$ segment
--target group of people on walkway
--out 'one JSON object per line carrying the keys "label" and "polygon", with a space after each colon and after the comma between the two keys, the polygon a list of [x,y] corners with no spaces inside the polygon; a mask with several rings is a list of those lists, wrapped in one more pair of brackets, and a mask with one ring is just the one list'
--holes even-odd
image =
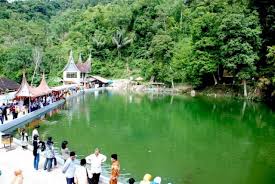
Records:
{"label": "group of people on walkway", "polygon": [[15,102],[11,104],[7,104],[7,106],[4,102],[0,107],[0,120],[2,125],[5,121],[8,121],[8,115],[11,114],[13,119],[17,118],[19,113],[24,111],[25,113],[24,109],[20,108],[18,104],[18,103]]}
{"label": "group of people on walkway", "polygon": [[[48,95],[37,97],[32,99],[26,98],[17,99],[13,100],[13,102],[7,104],[3,103],[4,104],[0,105],[0,121],[2,125],[5,121],[6,121],[18,118],[20,115],[21,114],[27,114],[27,113],[35,111],[53,103],[63,98],[63,93],[53,93]],[[13,117],[8,117],[11,116]]]}
{"label": "group of people on walkway", "polygon": [[[61,144],[61,148],[60,151],[62,160],[63,158],[64,164],[62,170],[66,178],[67,184],[99,184],[100,176],[102,172],[102,166],[105,161],[106,163],[107,157],[100,153],[100,149],[96,148],[93,153],[86,157],[80,160],[80,166],[76,158],[76,151],[70,151],[68,147],[68,141],[63,141]],[[49,172],[53,169],[53,165],[57,167],[57,160],[55,156],[56,155],[53,141],[52,137],[48,137],[46,143],[39,139],[38,127],[39,129],[39,125],[34,128],[32,132],[33,155],[34,157],[33,166],[35,170],[39,169],[40,154],[44,151],[45,160],[44,164],[43,169]],[[111,154],[111,161],[112,162],[111,169],[111,173],[109,181],[109,184],[117,184],[120,173],[120,165],[117,154]],[[161,177],[155,177],[153,181],[151,181],[152,177],[150,174],[146,174],[140,184],[161,184]],[[21,138],[22,148],[27,150],[28,140],[28,135],[23,128],[20,134]],[[130,178],[128,181],[129,184],[134,184],[136,179]]]}
{"label": "group of people on walkway", "polygon": [[[68,142],[64,140],[61,144],[61,151],[60,149],[61,156],[64,161],[64,165],[63,166],[62,171],[65,175],[67,184],[99,184],[100,177],[102,170],[102,165],[107,159],[106,155],[101,154],[99,148],[96,148],[94,152],[90,155],[85,158],[80,160],[80,166],[77,164],[75,151],[70,151],[68,147],[67,148]],[[43,169],[49,172],[53,169],[53,165],[57,166],[57,161],[55,156],[55,152],[54,145],[52,137],[48,137],[46,143],[39,139],[39,135],[38,130],[39,126],[36,126],[32,133],[33,152],[34,160],[34,169],[38,171],[39,167],[40,155],[43,151],[46,158]],[[109,184],[117,184],[120,171],[120,165],[118,159],[118,154],[112,154],[111,157],[112,164],[111,169],[111,174]],[[24,129],[22,129],[21,133],[21,141],[23,149],[27,149],[28,135]],[[90,164],[90,169],[87,168],[88,164]]]}

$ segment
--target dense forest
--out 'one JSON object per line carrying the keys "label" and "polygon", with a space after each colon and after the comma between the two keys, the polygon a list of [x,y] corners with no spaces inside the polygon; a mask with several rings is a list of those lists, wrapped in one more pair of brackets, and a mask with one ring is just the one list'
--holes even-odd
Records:
{"label": "dense forest", "polygon": [[[39,72],[45,71],[48,79],[53,85],[62,74],[62,70],[67,61],[69,51],[73,48],[75,59],[81,53],[85,60],[91,52],[93,58],[92,65],[92,73],[111,78],[125,78],[141,76],[148,80],[153,80],[166,83],[169,87],[177,83],[189,84],[201,89],[210,86],[232,83],[242,89],[248,88],[248,93],[261,93],[267,100],[275,97],[275,1],[265,0],[74,0],[47,0],[15,1],[10,3],[5,0],[0,0],[0,74],[20,82],[23,70],[31,77],[36,67]],[[39,82],[39,75],[35,75],[33,83]],[[224,75],[231,76],[231,81],[226,81]]]}

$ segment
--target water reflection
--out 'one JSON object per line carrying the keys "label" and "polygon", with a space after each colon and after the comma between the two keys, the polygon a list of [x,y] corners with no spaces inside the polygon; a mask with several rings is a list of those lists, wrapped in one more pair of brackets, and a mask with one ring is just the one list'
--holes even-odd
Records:
{"label": "water reflection", "polygon": [[240,101],[199,97],[192,98],[181,96],[168,96],[157,94],[142,95],[128,94],[122,95],[110,92],[101,92],[97,94],[93,93],[80,96],[75,100],[69,101],[60,112],[46,119],[50,122],[59,122],[53,125],[45,124],[40,129],[45,134],[53,136],[56,140],[60,142],[67,137],[71,147],[81,155],[87,155],[96,146],[101,147],[103,152],[108,155],[115,151],[120,155],[123,174],[130,172],[135,178],[141,178],[143,174],[148,172],[154,175],[162,175],[164,183],[202,183],[207,184],[221,182],[227,184],[237,183],[248,184],[264,183],[271,184],[275,176],[274,150],[275,134],[274,124],[275,120],[274,113],[263,105]]}

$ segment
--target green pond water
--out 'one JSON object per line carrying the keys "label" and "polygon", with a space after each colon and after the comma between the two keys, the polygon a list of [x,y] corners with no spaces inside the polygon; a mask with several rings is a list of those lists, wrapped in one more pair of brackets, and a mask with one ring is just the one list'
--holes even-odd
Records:
{"label": "green pond water", "polygon": [[[57,146],[64,140],[68,140],[70,149],[76,151],[79,159],[91,153],[97,147],[101,148],[103,154],[108,156],[112,153],[118,153],[123,177],[133,177],[140,180],[146,172],[154,176],[161,176],[164,184],[170,183],[175,184],[213,184],[217,183],[230,184],[275,184],[275,113],[264,105],[229,99],[220,99],[201,97],[168,96],[152,94],[145,95],[123,94],[105,91],[105,92],[88,93],[73,99],[69,101],[55,113],[47,116],[41,123],[40,133],[42,137],[52,136]],[[107,168],[110,164],[110,159],[106,163]]]}

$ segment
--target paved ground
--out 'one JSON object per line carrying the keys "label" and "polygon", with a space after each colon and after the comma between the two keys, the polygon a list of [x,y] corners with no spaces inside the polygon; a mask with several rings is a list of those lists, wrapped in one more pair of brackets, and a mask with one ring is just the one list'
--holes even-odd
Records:
{"label": "paved ground", "polygon": [[[8,119],[7,122],[5,119],[3,123],[4,124],[8,123],[13,120],[12,114],[11,113],[7,115]],[[21,111],[18,115],[18,118],[24,116],[25,114],[24,115]],[[1,124],[1,120],[0,122]],[[26,112],[26,114],[27,114],[27,113]]]}
{"label": "paved ground", "polygon": [[53,169],[51,172],[48,172],[43,170],[44,158],[40,158],[39,170],[38,171],[34,170],[33,165],[33,159],[32,152],[28,150],[27,151],[23,150],[22,149],[21,147],[14,144],[11,146],[15,149],[11,151],[6,151],[6,149],[2,148],[3,146],[1,143],[0,156],[0,170],[2,171],[2,175],[0,177],[0,183],[3,184],[10,184],[12,180],[14,175],[13,173],[15,169],[20,168],[23,172],[24,180],[24,184],[66,184],[66,181],[64,176],[61,171],[62,167],[62,166],[58,165],[58,167]]}

